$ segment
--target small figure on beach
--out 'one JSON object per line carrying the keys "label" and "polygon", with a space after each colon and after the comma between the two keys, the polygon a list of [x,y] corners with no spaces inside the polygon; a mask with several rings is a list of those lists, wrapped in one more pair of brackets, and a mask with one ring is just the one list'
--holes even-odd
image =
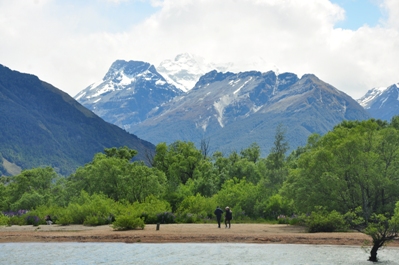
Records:
{"label": "small figure on beach", "polygon": [[218,228],[221,228],[221,219],[223,212],[223,211],[218,205],[216,209],[215,209],[214,213],[216,216],[218,224]]}
{"label": "small figure on beach", "polygon": [[47,215],[45,218],[45,220],[47,224],[47,225],[51,225],[53,222],[50,215]]}
{"label": "small figure on beach", "polygon": [[[225,214],[225,228],[229,228],[230,229],[231,227],[232,213],[231,209],[227,206],[225,209],[226,213]],[[228,227],[227,225],[228,223]]]}

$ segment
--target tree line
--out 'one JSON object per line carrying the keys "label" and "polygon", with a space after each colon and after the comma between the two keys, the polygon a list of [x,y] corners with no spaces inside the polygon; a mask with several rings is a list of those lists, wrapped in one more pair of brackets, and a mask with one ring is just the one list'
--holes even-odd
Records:
{"label": "tree line", "polygon": [[277,126],[274,145],[266,157],[261,156],[260,147],[255,143],[245,149],[227,154],[220,152],[209,153],[210,140],[202,140],[199,149],[191,142],[177,141],[171,144],[161,143],[157,145],[155,155],[149,158],[150,167],[139,161],[131,162],[137,152],[126,147],[105,149],[103,153],[96,154],[91,162],[81,167],[67,177],[59,177],[52,168],[36,168],[24,171],[19,175],[1,178],[0,193],[0,209],[4,212],[28,210],[31,216],[49,214],[57,217],[61,224],[80,223],[91,225],[119,222],[116,227],[142,227],[145,223],[168,222],[205,222],[214,218],[213,212],[217,205],[228,206],[233,210],[235,221],[244,222],[258,222],[266,220],[290,223],[305,223],[311,232],[328,231],[344,231],[348,229],[356,229],[371,236],[373,248],[370,253],[370,260],[377,260],[377,249],[396,236],[399,228],[399,117],[395,117],[389,122],[372,119],[364,121],[344,121],[322,136],[314,134],[309,137],[306,145],[298,148],[288,155],[289,146],[282,126]]}

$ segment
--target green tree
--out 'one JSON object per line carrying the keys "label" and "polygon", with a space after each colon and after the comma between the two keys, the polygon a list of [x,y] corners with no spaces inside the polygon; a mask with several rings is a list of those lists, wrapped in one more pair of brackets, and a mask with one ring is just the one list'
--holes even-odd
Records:
{"label": "green tree", "polygon": [[291,170],[290,176],[284,187],[285,195],[293,200],[297,209],[303,212],[309,212],[317,205],[325,206],[330,211],[335,210],[344,213],[359,206],[363,209],[363,216],[367,221],[372,213],[392,212],[396,201],[399,195],[399,183],[397,174],[399,167],[399,132],[391,126],[387,127],[373,120],[359,122],[344,122],[322,137],[305,152],[300,155],[297,162],[297,168]]}
{"label": "green tree", "polygon": [[355,210],[347,213],[345,216],[352,228],[357,230],[368,235],[372,238],[372,246],[370,250],[370,255],[368,260],[374,262],[378,261],[377,255],[379,249],[386,245],[386,244],[399,236],[399,202],[397,202],[393,215],[389,216],[388,214],[377,214],[373,213],[369,219],[365,220],[363,217],[363,211],[360,206]]}
{"label": "green tree", "polygon": [[135,150],[127,148],[129,147],[123,146],[125,147],[116,148],[116,147],[104,149],[104,152],[107,157],[115,157],[121,159],[125,159],[129,161],[135,156],[136,156],[138,152]]}
{"label": "green tree", "polygon": [[19,175],[8,177],[6,177],[5,182],[7,186],[8,197],[8,208],[15,210],[22,209],[22,207],[27,210],[32,209],[37,206],[51,201],[51,190],[54,182],[58,177],[57,173],[53,169],[49,167],[43,168],[38,168],[27,170],[22,171]]}
{"label": "green tree", "polygon": [[146,166],[141,162],[130,162],[130,160],[136,152],[125,148],[117,149],[106,149],[106,154],[99,153],[95,155],[93,161],[77,169],[75,173],[68,178],[67,188],[69,194],[74,194],[71,196],[78,196],[81,190],[87,191],[90,195],[102,193],[115,201],[126,200],[131,202],[138,201],[142,201],[149,195],[161,196],[165,189],[166,179],[164,173],[155,168],[150,168]]}
{"label": "green tree", "polygon": [[156,146],[156,153],[154,159],[154,166],[160,170],[164,172],[172,189],[175,189],[180,183],[185,184],[189,179],[193,179],[194,173],[199,164],[203,158],[201,151],[196,148],[192,142],[176,141],[168,146],[164,143],[161,143]]}
{"label": "green tree", "polygon": [[265,178],[268,180],[264,182],[269,184],[276,194],[278,190],[279,190],[288,175],[288,171],[286,159],[286,153],[289,149],[289,145],[285,138],[285,130],[281,124],[279,124],[276,129],[274,145],[271,150],[269,154],[265,160],[266,167],[267,169]]}

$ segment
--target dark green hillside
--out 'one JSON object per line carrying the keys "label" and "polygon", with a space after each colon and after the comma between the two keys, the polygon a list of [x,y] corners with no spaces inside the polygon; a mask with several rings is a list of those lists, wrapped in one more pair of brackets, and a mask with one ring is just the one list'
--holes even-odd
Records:
{"label": "dark green hillside", "polygon": [[[144,141],[114,125],[109,124],[81,105],[67,94],[49,84],[42,81],[35,76],[14,71],[0,65],[0,156],[24,169],[42,166],[50,166],[56,168],[62,174],[69,174],[78,167],[90,161],[95,153],[102,152],[104,148],[126,146],[139,152],[136,158],[144,160],[146,152],[153,151],[155,147],[151,143]],[[4,167],[0,167],[0,171],[5,174]]]}

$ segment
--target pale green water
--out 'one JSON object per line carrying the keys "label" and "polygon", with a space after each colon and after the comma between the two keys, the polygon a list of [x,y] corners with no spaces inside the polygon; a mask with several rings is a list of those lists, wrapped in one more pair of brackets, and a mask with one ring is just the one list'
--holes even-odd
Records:
{"label": "pale green water", "polygon": [[[208,264],[266,264],[309,265],[324,265],[353,264],[360,265],[365,264],[370,265],[375,264],[367,261],[368,253],[359,247],[337,246],[293,245],[283,244],[217,244],[185,243],[151,244],[135,243],[131,244],[119,243],[6,243],[0,245],[0,264],[110,264]],[[399,248],[387,248],[379,251],[380,264],[399,264]]]}

